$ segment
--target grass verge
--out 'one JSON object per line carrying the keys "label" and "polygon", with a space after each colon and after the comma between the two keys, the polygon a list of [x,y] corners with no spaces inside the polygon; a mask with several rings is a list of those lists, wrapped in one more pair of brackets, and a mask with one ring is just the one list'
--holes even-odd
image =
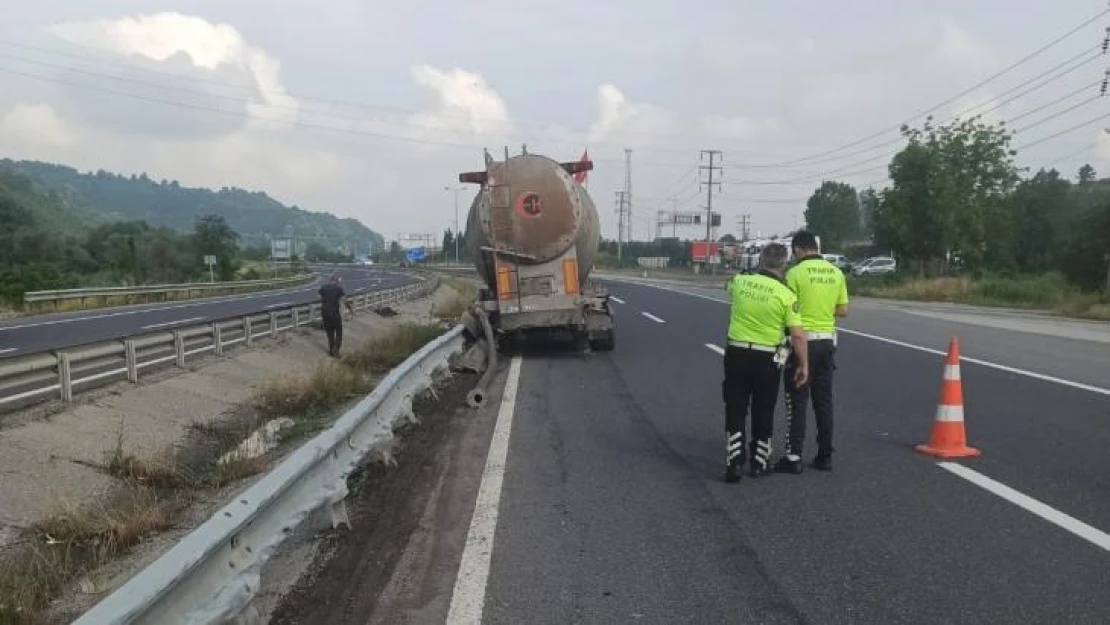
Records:
{"label": "grass verge", "polygon": [[992,307],[1010,307],[1046,311],[1069,317],[1099,320],[1110,320],[1110,297],[1104,294],[1083,292],[1069,285],[1063,277],[1055,274],[1045,274],[1034,276],[985,276],[979,279],[967,277],[907,278],[898,276],[864,277],[849,277],[849,289],[852,294],[899,300],[946,302]]}
{"label": "grass verge", "polygon": [[432,309],[432,315],[440,320],[449,321],[457,321],[465,311],[477,298],[477,288],[474,280],[457,277],[440,277],[441,283],[447,285],[454,293],[450,298],[443,302],[434,302]]}
{"label": "grass verge", "polygon": [[65,587],[92,574],[127,553],[146,536],[169,529],[199,489],[221,487],[266,470],[267,448],[256,455],[230,454],[258,430],[277,418],[288,418],[293,424],[277,432],[277,444],[291,443],[329,425],[337,408],[372,390],[377,380],[446,330],[440,324],[404,324],[381,337],[358,346],[341,361],[322,361],[309,375],[276,377],[261,386],[248,413],[234,422],[197,423],[192,430],[206,442],[194,459],[169,450],[153,453],[129,453],[124,448],[122,423],[116,447],[100,468],[121,481],[122,488],[106,502],[83,508],[64,506],[56,514],[26,530],[19,543],[0,556],[0,625],[41,625],[47,622],[43,616],[50,603]]}
{"label": "grass verge", "polygon": [[42,612],[65,585],[87,575],[127,553],[146,536],[169,529],[177,513],[177,501],[165,497],[150,487],[131,484],[108,504],[79,508],[66,506],[55,515],[34,525],[25,532],[24,541],[0,564],[0,625],[37,625],[45,622]]}

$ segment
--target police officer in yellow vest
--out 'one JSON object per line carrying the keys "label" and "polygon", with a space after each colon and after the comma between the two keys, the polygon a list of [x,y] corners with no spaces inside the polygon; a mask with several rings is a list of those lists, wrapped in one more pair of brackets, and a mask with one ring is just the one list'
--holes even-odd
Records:
{"label": "police officer in yellow vest", "polygon": [[807,402],[812,397],[817,428],[817,450],[813,463],[814,468],[827,471],[832,469],[831,456],[833,448],[833,374],[835,369],[836,335],[836,317],[847,316],[848,296],[845,278],[841,270],[820,255],[816,238],[811,232],[799,231],[794,236],[791,243],[797,262],[786,272],[786,283],[797,296],[801,307],[801,319],[807,339],[808,351],[809,383],[807,387],[800,387],[793,384],[792,370],[802,362],[791,357],[784,371],[784,394],[789,425],[785,453],[775,466],[775,471],[789,473],[802,473],[802,450],[805,437]]}
{"label": "police officer in yellow vest", "polygon": [[[726,286],[731,300],[731,314],[728,332],[728,344],[724,357],[723,397],[726,410],[726,481],[735,482],[740,479],[743,465],[750,451],[751,476],[758,477],[772,472],[770,461],[774,414],[780,382],[780,371],[786,360],[788,349],[784,336],[787,330],[800,364],[794,369],[792,384],[805,385],[807,374],[807,350],[796,296],[784,283],[783,274],[788,254],[784,245],[772,244],[762,249],[759,272],[751,274],[736,274]],[[751,412],[751,441],[745,441],[745,422],[750,405]]]}

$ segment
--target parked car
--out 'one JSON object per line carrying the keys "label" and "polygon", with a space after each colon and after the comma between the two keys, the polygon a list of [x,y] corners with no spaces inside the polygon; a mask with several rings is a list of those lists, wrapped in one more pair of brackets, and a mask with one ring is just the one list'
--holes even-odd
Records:
{"label": "parked car", "polygon": [[843,271],[846,271],[849,265],[848,259],[844,255],[836,254],[826,253],[821,255],[825,258],[824,259],[833,264]]}
{"label": "parked car", "polygon": [[898,267],[895,259],[888,257],[873,257],[854,267],[853,271],[854,275],[860,276],[867,275],[877,275],[894,273]]}

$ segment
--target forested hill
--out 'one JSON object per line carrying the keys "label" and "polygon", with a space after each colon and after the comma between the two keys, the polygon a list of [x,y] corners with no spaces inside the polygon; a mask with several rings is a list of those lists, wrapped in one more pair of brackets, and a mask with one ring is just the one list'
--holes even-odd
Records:
{"label": "forested hill", "polygon": [[342,219],[328,213],[308,211],[295,206],[287,206],[261,192],[252,192],[235,188],[216,190],[182,187],[177,181],[151,180],[146,174],[125,176],[106,172],[82,173],[71,167],[40,162],[0,159],[0,169],[10,169],[31,179],[40,192],[56,194],[62,203],[94,223],[126,221],[144,221],[152,227],[166,227],[181,231],[192,231],[197,217],[208,214],[220,215],[241,236],[240,243],[246,246],[268,245],[266,235],[283,235],[288,226],[299,240],[319,242],[330,248],[341,248],[349,252],[366,251],[368,243],[373,242],[375,251],[383,248],[383,237],[355,219]]}

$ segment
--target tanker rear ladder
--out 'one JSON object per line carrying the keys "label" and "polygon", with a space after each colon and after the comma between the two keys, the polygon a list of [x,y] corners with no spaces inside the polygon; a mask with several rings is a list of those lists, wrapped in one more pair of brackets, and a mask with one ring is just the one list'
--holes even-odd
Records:
{"label": "tanker rear ladder", "polygon": [[[582,350],[612,351],[615,341],[611,304],[606,290],[590,275],[598,241],[590,241],[586,248],[578,228],[597,237],[596,209],[588,196],[569,175],[592,169],[592,162],[560,163],[549,158],[526,153],[512,159],[506,146],[504,164],[496,164],[488,150],[484,151],[485,172],[460,173],[459,182],[480,184],[482,188],[472,205],[468,222],[476,227],[471,234],[479,270],[489,288],[478,290],[482,307],[487,310],[502,347],[510,346],[520,335],[569,330]],[[524,186],[530,198],[535,197],[536,211],[529,214],[533,217],[541,214],[540,202],[558,222],[561,217],[565,222],[570,210],[575,211],[571,221],[575,230],[567,232],[575,243],[560,253],[546,248],[533,254],[514,249],[522,236],[520,229],[535,236],[534,225],[552,222],[521,222],[529,216],[519,215],[521,199],[513,196],[514,183]],[[481,212],[483,202],[488,213],[483,234]],[[583,259],[586,267],[578,267]]]}

